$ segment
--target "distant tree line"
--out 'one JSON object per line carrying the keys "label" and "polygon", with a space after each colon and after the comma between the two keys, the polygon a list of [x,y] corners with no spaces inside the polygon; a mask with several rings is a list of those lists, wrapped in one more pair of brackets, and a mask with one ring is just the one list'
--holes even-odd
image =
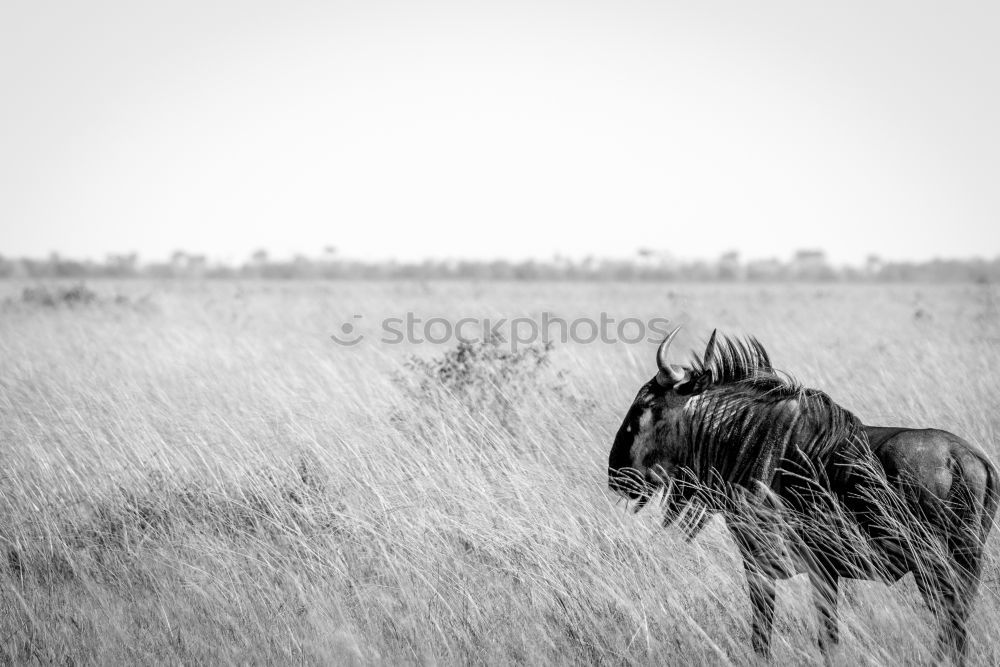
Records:
{"label": "distant tree line", "polygon": [[357,279],[378,280],[432,279],[533,281],[538,280],[601,281],[785,281],[1000,282],[1000,259],[938,259],[916,262],[885,261],[872,255],[860,266],[833,266],[821,250],[800,250],[787,260],[771,259],[743,260],[737,252],[726,253],[715,260],[678,260],[652,250],[640,249],[632,259],[589,258],[574,260],[556,256],[550,260],[484,260],[364,261],[339,257],[333,249],[327,248],[320,257],[296,256],[290,259],[273,259],[264,251],[257,251],[243,263],[230,264],[211,262],[203,255],[175,252],[168,261],[141,262],[137,254],[109,255],[104,261],[76,260],[53,254],[44,259],[0,257],[0,278],[67,279],[101,278],[314,279],[345,280]]}

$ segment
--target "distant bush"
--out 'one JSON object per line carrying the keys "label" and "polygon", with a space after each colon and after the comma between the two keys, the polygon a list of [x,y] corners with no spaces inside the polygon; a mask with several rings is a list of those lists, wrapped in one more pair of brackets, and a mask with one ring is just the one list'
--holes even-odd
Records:
{"label": "distant bush", "polygon": [[513,349],[503,340],[492,337],[482,340],[462,341],[442,355],[429,359],[411,357],[405,364],[410,374],[397,376],[405,391],[422,409],[422,416],[432,418],[442,410],[452,410],[459,406],[471,413],[485,417],[488,425],[498,426],[509,433],[518,432],[525,413],[540,401],[556,402],[569,411],[583,410],[587,405],[568,391],[565,373],[551,368],[551,356],[555,346],[551,341],[529,344]]}
{"label": "distant bush", "polygon": [[68,287],[51,288],[44,286],[25,287],[23,291],[21,301],[26,304],[37,305],[49,307],[87,305],[98,301],[98,294],[81,283]]}
{"label": "distant bush", "polygon": [[440,357],[429,359],[411,357],[405,364],[418,378],[419,391],[425,394],[440,388],[467,400],[470,404],[479,405],[490,402],[502,393],[504,388],[518,388],[536,381],[543,367],[547,365],[553,346],[551,342],[523,346],[517,350],[505,349],[503,342],[495,338],[483,340],[460,341],[457,346]]}
{"label": "distant bush", "polygon": [[20,305],[32,308],[74,308],[106,305],[131,308],[144,311],[156,308],[148,294],[136,300],[124,294],[116,294],[112,296],[104,296],[93,290],[83,283],[79,283],[68,286],[56,286],[38,285],[23,288],[20,299],[8,298],[1,303],[7,307]]}

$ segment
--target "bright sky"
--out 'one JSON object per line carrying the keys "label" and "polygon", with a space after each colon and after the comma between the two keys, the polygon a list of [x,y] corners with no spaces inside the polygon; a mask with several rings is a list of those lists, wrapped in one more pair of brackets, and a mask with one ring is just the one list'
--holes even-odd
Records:
{"label": "bright sky", "polygon": [[800,247],[825,248],[836,261],[859,261],[872,251],[891,258],[1000,255],[1000,5],[992,2],[785,2],[626,0],[451,2],[361,0],[304,2],[95,0],[91,2],[2,0],[0,15],[0,253],[7,256],[61,254],[99,259],[109,252],[137,251],[145,258],[161,258],[178,248],[238,261],[257,248],[314,255],[330,244],[346,255],[365,258],[627,256],[644,246],[686,257],[712,257],[734,248],[748,257],[787,256]]}

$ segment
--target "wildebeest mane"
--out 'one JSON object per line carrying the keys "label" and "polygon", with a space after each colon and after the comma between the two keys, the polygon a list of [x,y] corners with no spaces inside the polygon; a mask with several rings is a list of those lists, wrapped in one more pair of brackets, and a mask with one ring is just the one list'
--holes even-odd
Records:
{"label": "wildebeest mane", "polygon": [[709,344],[708,354],[701,360],[695,359],[691,366],[693,374],[711,373],[711,383],[705,391],[691,398],[685,407],[680,433],[682,442],[681,463],[701,486],[737,486],[756,491],[761,484],[776,490],[796,474],[787,464],[795,461],[802,475],[828,474],[837,453],[850,446],[856,446],[864,436],[860,421],[849,411],[838,405],[824,392],[803,387],[792,378],[775,370],[765,349],[755,338],[737,339],[724,337]]}
{"label": "wildebeest mane", "polygon": [[774,374],[774,370],[768,353],[756,338],[749,336],[742,339],[724,336],[720,339],[713,333],[706,355],[702,358],[694,357],[691,364],[692,371],[697,374],[711,373],[712,384],[719,385],[748,380],[760,375]]}

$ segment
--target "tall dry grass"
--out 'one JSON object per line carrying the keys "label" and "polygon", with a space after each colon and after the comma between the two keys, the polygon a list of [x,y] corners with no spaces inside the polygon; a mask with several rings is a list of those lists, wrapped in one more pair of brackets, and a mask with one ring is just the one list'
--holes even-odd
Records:
{"label": "tall dry grass", "polygon": [[[998,461],[1000,327],[997,290],[990,286],[700,286],[513,284],[134,283],[91,283],[97,299],[72,305],[26,302],[15,283],[0,284],[0,461],[0,661],[73,663],[162,662],[743,664],[757,662],[748,645],[749,609],[740,562],[718,518],[693,544],[660,527],[653,512],[629,516],[606,490],[606,461],[613,434],[639,385],[653,375],[653,345],[557,345],[547,363],[478,398],[420,387],[426,369],[407,367],[407,355],[438,359],[447,348],[379,345],[373,323],[410,309],[426,316],[597,315],[676,318],[687,325],[677,349],[702,345],[712,327],[756,333],[769,348],[777,365],[829,394],[869,423],[943,427],[979,444]],[[841,664],[921,664],[932,660],[936,628],[910,576],[892,588],[861,581],[843,588]],[[809,585],[801,577],[780,584],[773,653],[776,665],[819,662]],[[994,535],[971,631],[971,663],[1000,663],[997,539]],[[358,312],[370,338],[354,348],[337,347],[327,336]]]}

